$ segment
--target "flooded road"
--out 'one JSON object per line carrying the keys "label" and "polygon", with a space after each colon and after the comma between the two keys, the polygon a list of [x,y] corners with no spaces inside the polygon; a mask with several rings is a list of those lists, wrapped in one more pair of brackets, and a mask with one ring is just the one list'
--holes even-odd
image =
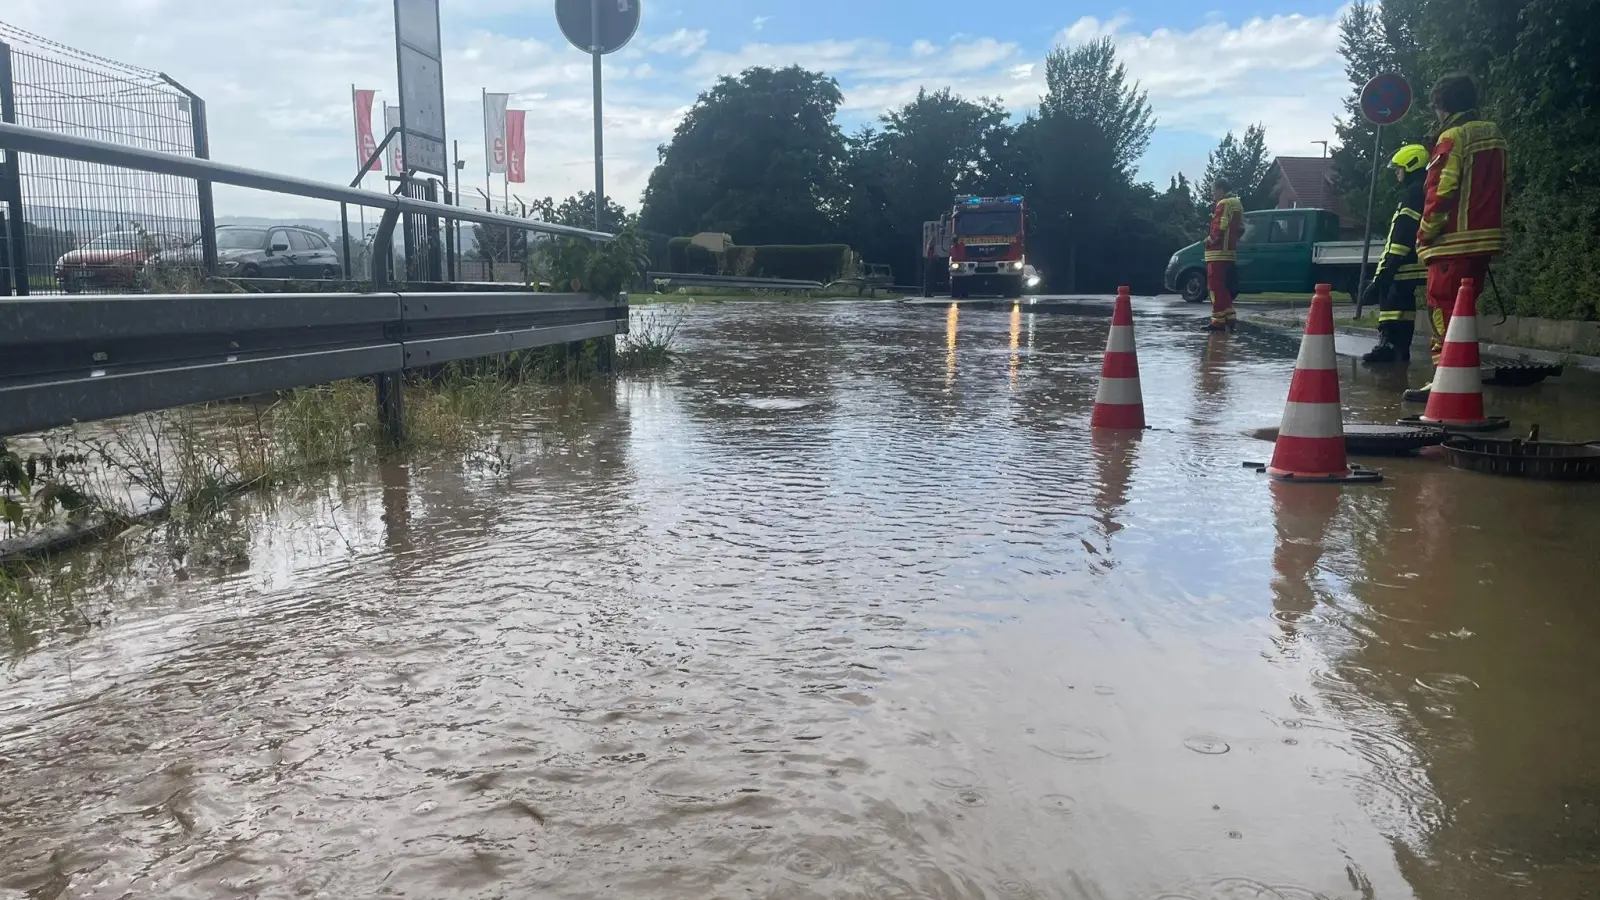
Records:
{"label": "flooded road", "polygon": [[[216,560],[134,561],[100,593],[90,628],[54,635],[0,673],[0,898],[234,897],[599,898],[1070,898],[1074,900],[1313,900],[1317,898],[1576,898],[1600,896],[1600,486],[1543,485],[1452,471],[1436,460],[1387,461],[1381,486],[1274,486],[1239,464],[1271,453],[1243,432],[1278,423],[1298,339],[1259,331],[1207,337],[1182,304],[1140,299],[1135,311],[1149,432],[1125,438],[1088,433],[1110,303],[1052,314],[883,303],[699,304],[687,313],[683,361],[667,374],[578,393],[513,426],[505,465],[397,460],[250,503],[237,514],[240,546]],[[1600,438],[1593,379],[1575,373],[1532,389],[1490,391],[1488,407],[1552,438]],[[1384,421],[1399,413],[1400,373],[1373,373],[1342,358],[1348,418]]]}

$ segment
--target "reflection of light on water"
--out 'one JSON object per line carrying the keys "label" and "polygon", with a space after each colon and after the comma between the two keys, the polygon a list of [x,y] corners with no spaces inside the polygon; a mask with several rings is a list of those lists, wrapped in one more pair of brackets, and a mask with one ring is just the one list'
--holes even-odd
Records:
{"label": "reflection of light on water", "polygon": [[1010,318],[1009,345],[1011,353],[1009,364],[1009,388],[1014,390],[1018,372],[1020,356],[1019,352],[1021,328],[1021,305],[1019,301],[1013,307]]}
{"label": "reflection of light on water", "polygon": [[1036,317],[1036,313],[1030,312],[1027,318],[1027,329],[1026,346],[1031,352],[1034,340],[1034,330]]}
{"label": "reflection of light on water", "polygon": [[956,351],[959,309],[958,305],[954,302],[950,305],[947,315],[947,327],[946,390],[950,389],[953,384],[956,368]]}

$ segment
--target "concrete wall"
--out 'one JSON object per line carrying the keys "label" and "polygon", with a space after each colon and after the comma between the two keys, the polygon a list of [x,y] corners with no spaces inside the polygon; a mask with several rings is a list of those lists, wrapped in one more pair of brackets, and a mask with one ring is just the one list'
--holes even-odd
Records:
{"label": "concrete wall", "polygon": [[1600,322],[1567,321],[1515,316],[1508,317],[1503,324],[1499,324],[1499,315],[1483,308],[1481,304],[1478,313],[1480,340],[1495,343],[1509,344],[1585,354],[1600,354]]}

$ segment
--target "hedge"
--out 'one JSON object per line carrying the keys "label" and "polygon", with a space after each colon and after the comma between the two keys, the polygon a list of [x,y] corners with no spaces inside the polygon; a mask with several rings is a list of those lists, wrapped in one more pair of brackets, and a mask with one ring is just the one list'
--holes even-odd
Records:
{"label": "hedge", "polygon": [[734,275],[757,277],[814,280],[825,284],[850,273],[855,265],[855,255],[847,244],[731,246],[721,257],[691,243],[689,237],[677,237],[668,241],[668,263],[671,271],[681,273]]}

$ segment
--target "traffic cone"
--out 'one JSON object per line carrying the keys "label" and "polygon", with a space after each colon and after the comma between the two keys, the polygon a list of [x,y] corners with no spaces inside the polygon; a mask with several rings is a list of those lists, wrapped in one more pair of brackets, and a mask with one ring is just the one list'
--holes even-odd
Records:
{"label": "traffic cone", "polygon": [[1368,482],[1381,480],[1381,474],[1371,470],[1352,468],[1348,463],[1342,425],[1330,284],[1317,284],[1315,291],[1271,462],[1265,471],[1273,478],[1284,481],[1337,482]]}
{"label": "traffic cone", "polygon": [[1091,428],[1133,430],[1146,428],[1133,330],[1130,286],[1120,286],[1116,297],[1111,325],[1103,361],[1101,377],[1091,419]]}
{"label": "traffic cone", "polygon": [[1463,279],[1459,287],[1454,309],[1445,337],[1424,412],[1418,420],[1424,423],[1468,430],[1483,430],[1504,426],[1505,419],[1489,419],[1484,414],[1479,347],[1476,323],[1476,301],[1477,287],[1473,279]]}

